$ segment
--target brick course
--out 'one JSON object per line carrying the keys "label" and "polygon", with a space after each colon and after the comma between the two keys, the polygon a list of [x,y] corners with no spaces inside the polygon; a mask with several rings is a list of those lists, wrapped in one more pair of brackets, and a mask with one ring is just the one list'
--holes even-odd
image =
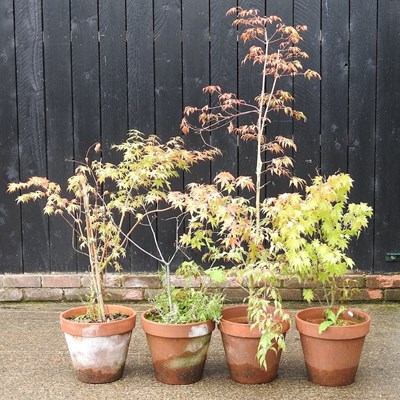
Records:
{"label": "brick course", "polygon": [[386,302],[387,301],[400,301],[400,289],[387,289],[384,294]]}
{"label": "brick course", "polygon": [[0,302],[18,302],[23,300],[23,291],[19,289],[13,288],[8,288],[4,289],[0,289]]}
{"label": "brick course", "polygon": [[59,301],[63,300],[63,290],[60,288],[25,288],[24,291],[24,300],[29,301]]}
{"label": "brick course", "polygon": [[368,275],[366,278],[366,287],[369,288],[373,289],[378,288],[400,288],[400,274],[395,274],[397,275]]}
{"label": "brick course", "polygon": [[[90,281],[88,273],[74,274],[67,274],[8,274],[0,275],[0,302],[39,301],[80,301],[85,298]],[[114,273],[107,275],[106,280],[109,296],[109,301],[128,301],[135,302],[146,301],[161,291],[158,276],[154,274],[120,274]],[[353,296],[353,301],[400,301],[400,274],[376,275],[354,274],[347,277],[356,281],[360,291]],[[221,290],[226,296],[226,302],[240,302],[247,296],[247,292],[242,288],[231,278],[228,282],[218,285],[209,284],[212,290]],[[314,285],[302,285],[295,279],[283,279],[281,283],[281,294],[283,299],[287,301],[302,301],[302,289]],[[172,277],[173,284],[179,287],[187,285],[183,279],[178,277]],[[193,287],[199,287],[199,281],[191,281]]]}
{"label": "brick course", "polygon": [[2,281],[3,279],[3,287],[14,288],[24,288],[41,287],[41,276],[39,275],[31,275],[27,274],[23,275],[22,274],[20,275],[4,275]]}
{"label": "brick course", "polygon": [[81,287],[81,277],[77,275],[46,275],[42,277],[42,288],[77,288]]}

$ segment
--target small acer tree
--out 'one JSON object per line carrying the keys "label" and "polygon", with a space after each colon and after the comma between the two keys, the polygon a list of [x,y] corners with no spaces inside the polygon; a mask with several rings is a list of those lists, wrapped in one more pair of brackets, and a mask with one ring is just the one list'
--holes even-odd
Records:
{"label": "small acer tree", "polygon": [[[240,39],[245,43],[251,43],[242,63],[251,63],[255,66],[261,66],[260,92],[251,103],[238,97],[233,93],[226,93],[217,85],[204,87],[203,92],[217,97],[216,105],[212,107],[206,105],[202,107],[188,106],[184,109],[184,117],[181,123],[182,132],[187,135],[191,130],[201,135],[206,132],[211,132],[222,127],[226,127],[229,133],[238,135],[243,141],[256,141],[257,145],[256,154],[255,210],[256,226],[260,228],[260,217],[263,183],[263,176],[268,174],[289,177],[291,186],[297,187],[303,184],[303,180],[293,176],[291,172],[293,161],[284,151],[288,149],[296,150],[296,145],[291,138],[280,136],[270,137],[268,126],[271,122],[273,113],[283,113],[298,120],[307,121],[303,113],[291,107],[294,99],[290,92],[279,89],[279,83],[282,79],[303,76],[308,79],[321,78],[318,73],[310,69],[303,71],[302,59],[307,59],[308,55],[297,46],[302,40],[301,33],[307,30],[307,26],[301,25],[294,27],[283,24],[278,16],[260,16],[258,10],[252,9],[246,10],[236,6],[228,11],[227,15],[236,15],[232,25],[241,31]],[[236,122],[243,116],[253,119],[250,124],[236,126]],[[264,153],[271,153],[274,157],[269,161],[264,161],[263,157]],[[198,115],[198,122],[193,121],[192,117]]]}
{"label": "small acer tree", "polygon": [[[302,60],[307,59],[308,55],[300,49],[301,35],[307,28],[301,25],[295,27],[286,25],[276,16],[260,16],[258,10],[236,7],[229,10],[227,16],[234,16],[233,26],[239,30],[242,42],[248,45],[248,50],[241,63],[252,63],[256,71],[261,70],[259,77],[259,92],[252,102],[239,98],[233,93],[225,93],[219,85],[206,86],[202,91],[216,97],[215,106],[186,106],[181,124],[183,134],[194,132],[200,135],[225,127],[230,134],[234,134],[244,141],[256,141],[255,183],[248,177],[235,177],[226,171],[218,174],[213,185],[192,184],[181,201],[189,214],[186,233],[180,238],[184,245],[201,250],[212,264],[229,261],[235,266],[230,271],[249,293],[249,320],[263,332],[257,356],[262,366],[266,367],[265,354],[277,342],[279,347],[284,348],[284,341],[279,326],[274,322],[277,315],[282,319],[289,318],[282,309],[279,288],[282,266],[279,261],[277,246],[271,246],[271,238],[274,232],[266,215],[262,194],[268,175],[287,176],[296,189],[304,184],[303,180],[292,175],[293,160],[285,153],[289,150],[295,152],[296,146],[292,138],[280,136],[272,137],[268,129],[274,114],[283,113],[289,117],[306,121],[305,115],[292,107],[294,100],[293,95],[279,87],[282,80],[301,76],[309,79],[321,77],[318,73],[309,69],[303,70]],[[236,193],[246,188],[255,196],[255,205]],[[271,302],[275,307],[274,315],[269,314]],[[252,121],[244,125],[238,124],[240,120]],[[266,153],[271,154],[271,159],[267,161]]]}
{"label": "small acer tree", "polygon": [[[96,144],[90,148],[83,162],[78,163],[74,173],[67,181],[67,190],[70,195],[63,198],[60,184],[50,181],[44,177],[32,177],[26,182],[9,183],[8,192],[24,192],[17,197],[17,203],[25,203],[42,199],[45,201],[43,210],[45,215],[62,217],[71,228],[77,239],[78,247],[72,239],[72,244],[77,252],[88,256],[91,282],[90,289],[88,318],[93,321],[105,322],[107,318],[105,311],[105,297],[104,276],[109,268],[120,269],[120,260],[125,257],[128,243],[132,244],[165,266],[169,280],[171,258],[163,255],[157,243],[154,225],[154,217],[176,207],[168,202],[171,191],[171,180],[179,175],[179,171],[188,170],[192,166],[202,161],[210,161],[217,152],[212,149],[200,151],[185,149],[182,138],[176,136],[163,144],[156,135],[152,135],[146,138],[138,131],[129,131],[127,141],[113,148],[122,153],[122,160],[118,163],[105,163],[100,159],[89,160],[89,151],[93,149],[100,155],[101,145]],[[154,255],[136,243],[131,235],[140,224],[145,224],[151,231],[158,253]],[[171,287],[167,286],[169,303],[171,308]],[[177,225],[182,221],[177,215]],[[130,219],[130,225],[125,223]]]}

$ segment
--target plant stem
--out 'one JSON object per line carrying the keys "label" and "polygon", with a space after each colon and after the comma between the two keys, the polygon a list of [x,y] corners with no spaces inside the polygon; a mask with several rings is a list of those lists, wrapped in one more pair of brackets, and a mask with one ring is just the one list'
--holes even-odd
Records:
{"label": "plant stem", "polygon": [[257,154],[256,177],[256,226],[257,232],[260,232],[261,206],[261,191],[262,187],[261,182],[263,162],[261,157],[262,153],[263,134],[266,124],[267,115],[270,109],[271,99],[274,92],[278,77],[274,75],[274,79],[267,103],[264,110],[264,106],[266,79],[266,75],[265,71],[268,63],[269,41],[267,30],[265,32],[265,47],[263,68],[262,75],[262,82],[260,102],[258,111],[257,136]]}
{"label": "plant stem", "polygon": [[88,190],[87,192],[86,182],[82,181],[81,185],[83,204],[85,212],[85,217],[88,251],[89,258],[92,274],[93,280],[92,284],[94,288],[99,312],[101,321],[105,322],[105,312],[103,292],[102,272],[98,262],[97,255],[96,242],[94,236],[92,223],[90,218],[91,212],[90,206],[89,195]]}
{"label": "plant stem", "polygon": [[167,291],[168,303],[169,307],[169,311],[172,312],[173,308],[172,298],[171,289],[171,284],[170,273],[171,275],[170,266],[170,262],[167,262],[165,265],[167,280],[166,278]]}

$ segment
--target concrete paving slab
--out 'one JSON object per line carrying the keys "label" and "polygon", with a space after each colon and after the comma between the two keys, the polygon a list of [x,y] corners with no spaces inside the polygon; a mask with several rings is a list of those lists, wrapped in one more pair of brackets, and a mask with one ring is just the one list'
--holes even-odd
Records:
{"label": "concrete paving slab", "polygon": [[[75,379],[63,335],[59,327],[59,313],[72,305],[65,304],[44,303],[40,304],[27,303],[23,304],[0,304],[0,399],[5,400],[89,399],[104,400],[135,399],[148,400],[230,399],[306,400],[321,399],[352,399],[365,400],[388,399],[400,399],[400,304],[361,304],[357,306],[370,313],[372,320],[371,331],[366,340],[360,365],[355,384],[340,388],[321,387],[310,383],[307,379],[298,333],[293,325],[287,336],[287,352],[283,354],[278,379],[273,383],[258,385],[243,385],[230,380],[218,329],[213,334],[203,380],[195,384],[186,386],[171,386],[160,383],[155,380],[144,334],[140,326],[140,319],[133,333],[124,376],[120,381],[104,385],[92,385],[80,383]],[[288,308],[294,311],[304,305],[298,304],[287,304]],[[129,304],[141,313],[146,307],[142,305]]]}

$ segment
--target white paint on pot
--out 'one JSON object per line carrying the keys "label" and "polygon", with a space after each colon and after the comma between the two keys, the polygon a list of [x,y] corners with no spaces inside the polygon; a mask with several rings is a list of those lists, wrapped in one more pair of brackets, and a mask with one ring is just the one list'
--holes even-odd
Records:
{"label": "white paint on pot", "polygon": [[198,337],[203,336],[208,334],[208,325],[206,324],[202,324],[200,325],[196,325],[191,328],[189,332],[189,337]]}
{"label": "white paint on pot", "polygon": [[103,368],[115,370],[118,370],[125,361],[131,337],[131,332],[125,334],[101,337],[85,337],[75,336],[65,333],[65,337],[74,367],[79,370],[94,369],[98,370]]}

